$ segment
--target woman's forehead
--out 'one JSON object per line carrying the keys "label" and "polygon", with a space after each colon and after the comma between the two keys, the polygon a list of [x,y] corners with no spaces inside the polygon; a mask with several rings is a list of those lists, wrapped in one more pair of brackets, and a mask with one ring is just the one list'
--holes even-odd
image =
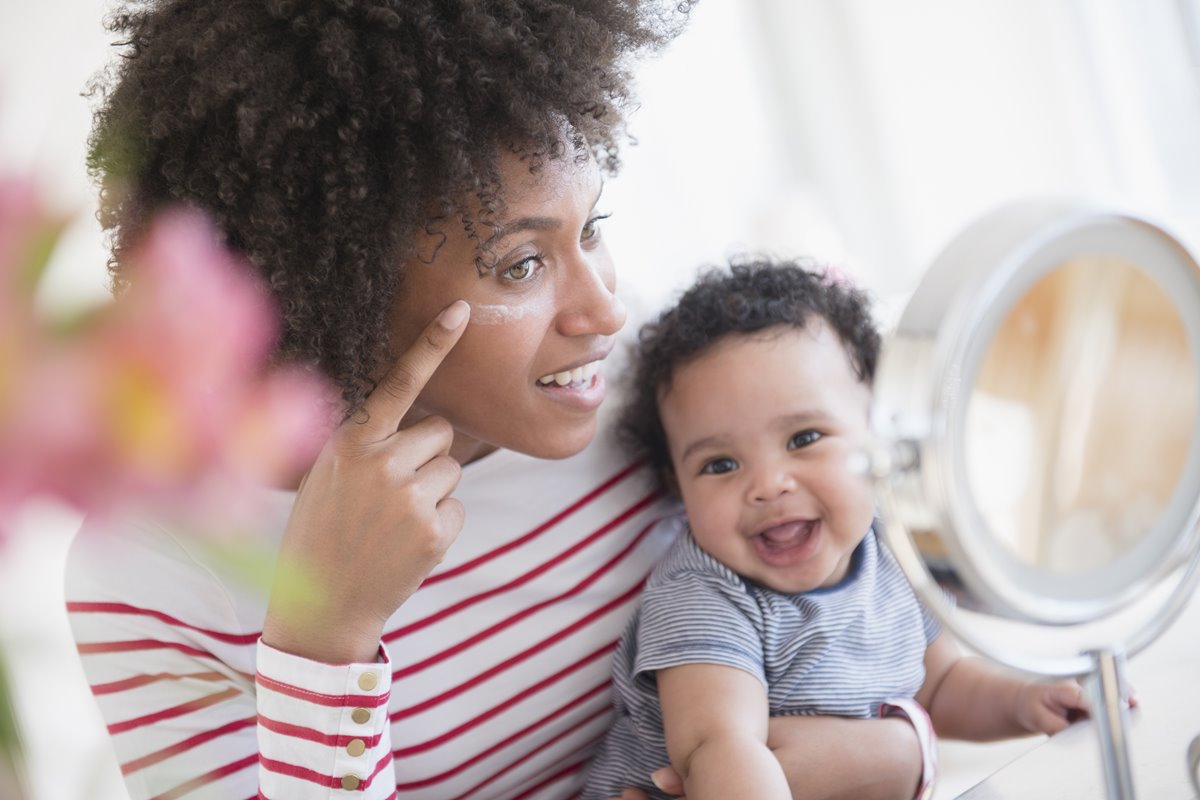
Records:
{"label": "woman's forehead", "polygon": [[522,232],[549,231],[578,227],[598,202],[603,186],[603,176],[594,158],[580,159],[571,153],[559,158],[545,160],[534,170],[528,159],[507,151],[498,158],[498,171],[501,179],[498,207],[486,208],[481,198],[474,196],[471,210],[465,215],[455,214],[432,219],[416,235],[416,261],[427,264],[443,260],[475,263],[476,259],[502,246],[505,238]]}
{"label": "woman's forehead", "polygon": [[500,194],[504,207],[498,221],[502,226],[508,221],[536,210],[546,211],[583,202],[590,208],[598,198],[603,186],[603,179],[598,165],[591,155],[581,158],[572,150],[560,157],[542,159],[535,165],[528,157],[506,152],[499,157],[497,166],[501,181]]}

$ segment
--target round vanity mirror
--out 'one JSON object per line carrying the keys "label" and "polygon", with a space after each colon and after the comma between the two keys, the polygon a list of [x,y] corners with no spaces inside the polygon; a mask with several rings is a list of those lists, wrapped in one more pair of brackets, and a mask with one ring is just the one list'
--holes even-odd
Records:
{"label": "round vanity mirror", "polygon": [[[1130,564],[1144,551],[1137,573],[1150,573],[1163,548],[1169,548],[1176,532],[1154,526],[1180,487],[1195,432],[1197,374],[1182,316],[1162,286],[1134,262],[1091,254],[1050,268],[1007,310],[981,355],[967,401],[963,443],[969,490],[990,538],[1001,550],[994,559],[1016,559],[1018,567],[1044,571],[1060,591],[1064,582],[1085,580],[1105,597],[1119,596]],[[1167,541],[1153,542],[1152,530]]]}
{"label": "round vanity mirror", "polygon": [[1133,796],[1120,734],[1119,673],[1124,656],[1139,651],[1171,623],[1194,587],[1200,563],[1200,269],[1186,249],[1163,229],[1132,216],[1073,205],[1031,204],[1003,208],[978,221],[951,243],[918,286],[893,334],[884,340],[876,378],[872,425],[878,441],[869,459],[877,484],[888,543],[923,602],[966,644],[1003,664],[1046,676],[1098,676],[1097,716],[1110,774],[1110,796]]}

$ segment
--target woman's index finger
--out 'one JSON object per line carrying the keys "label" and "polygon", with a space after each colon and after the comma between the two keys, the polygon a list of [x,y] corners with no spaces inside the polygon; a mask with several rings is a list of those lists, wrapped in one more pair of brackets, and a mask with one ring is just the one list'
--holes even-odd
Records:
{"label": "woman's index finger", "polygon": [[395,432],[431,377],[461,337],[470,314],[470,305],[462,300],[457,300],[442,311],[395,362],[364,402],[367,419],[360,430],[368,435],[382,439]]}

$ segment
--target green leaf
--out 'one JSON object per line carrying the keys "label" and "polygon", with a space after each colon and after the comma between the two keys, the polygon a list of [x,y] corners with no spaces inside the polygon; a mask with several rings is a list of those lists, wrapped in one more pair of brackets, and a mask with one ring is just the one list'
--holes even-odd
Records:
{"label": "green leaf", "polygon": [[55,250],[69,222],[68,217],[53,217],[41,220],[34,230],[30,232],[24,255],[16,277],[18,290],[32,296],[40,282]]}
{"label": "green leaf", "polygon": [[24,769],[23,748],[4,661],[0,656],[0,797],[20,800],[28,795],[22,788]]}

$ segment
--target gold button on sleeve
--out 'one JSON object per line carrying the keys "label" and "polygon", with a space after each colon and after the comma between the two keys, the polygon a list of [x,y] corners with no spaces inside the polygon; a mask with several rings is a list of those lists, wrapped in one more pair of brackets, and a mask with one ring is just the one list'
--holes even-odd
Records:
{"label": "gold button on sleeve", "polygon": [[344,775],[341,780],[341,785],[343,790],[352,791],[357,789],[361,782],[357,776],[353,775]]}
{"label": "gold button on sleeve", "polygon": [[365,752],[366,748],[364,740],[357,738],[349,742],[346,748],[347,753],[351,756],[356,757],[360,756]]}
{"label": "gold button on sleeve", "polygon": [[370,721],[371,715],[368,709],[359,707],[354,709],[351,713],[351,717],[354,722],[358,724],[365,724]]}
{"label": "gold button on sleeve", "polygon": [[364,691],[371,691],[378,685],[378,678],[376,674],[369,672],[365,672],[358,678],[358,686]]}

